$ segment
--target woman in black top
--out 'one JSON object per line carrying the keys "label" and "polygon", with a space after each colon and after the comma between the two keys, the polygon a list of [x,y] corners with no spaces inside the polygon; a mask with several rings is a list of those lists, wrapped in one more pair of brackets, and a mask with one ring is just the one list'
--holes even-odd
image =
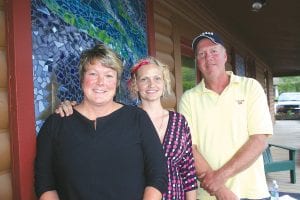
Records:
{"label": "woman in black top", "polygon": [[37,196],[42,200],[53,200],[62,199],[66,200],[87,199],[121,199],[125,200],[160,199],[167,188],[167,167],[160,141],[148,116],[143,110],[132,106],[126,106],[113,101],[120,78],[122,67],[122,63],[115,53],[102,44],[91,49],[84,51],[80,59],[80,70],[81,84],[84,95],[83,101],[74,107],[75,113],[71,116],[62,118],[56,114],[51,115],[46,121],[38,135],[37,146],[37,152],[35,168],[35,187]]}

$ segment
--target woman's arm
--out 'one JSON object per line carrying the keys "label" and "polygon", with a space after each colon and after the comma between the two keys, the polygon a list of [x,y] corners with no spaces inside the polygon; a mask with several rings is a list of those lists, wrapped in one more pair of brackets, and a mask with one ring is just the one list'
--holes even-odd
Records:
{"label": "woman's arm", "polygon": [[160,191],[157,189],[153,187],[149,186],[147,186],[144,191],[144,193],[143,200],[160,200],[162,199],[162,195]]}
{"label": "woman's arm", "polygon": [[35,163],[34,168],[35,190],[37,197],[41,198],[44,193],[48,197],[47,192],[56,191],[55,176],[54,170],[53,166],[54,152],[53,146],[54,136],[57,132],[61,124],[58,121],[58,116],[52,115],[47,118],[45,122],[41,128],[37,137],[37,143]]}
{"label": "woman's arm", "polygon": [[38,199],[41,200],[60,200],[56,191],[57,190],[52,190],[54,191],[48,191],[42,194],[40,198]]}
{"label": "woman's arm", "polygon": [[[184,126],[180,129],[182,130],[182,134],[184,135],[185,141],[181,141],[178,143],[182,144],[182,148],[184,152],[178,166],[182,166],[179,168],[179,172],[182,179],[183,188],[185,192],[185,196],[187,200],[195,200],[196,198],[196,191],[198,187],[195,167],[195,163],[192,150],[192,141],[189,127],[186,120],[182,120],[182,126]],[[182,115],[183,119],[186,119],[183,117]]]}
{"label": "woman's arm", "polygon": [[187,200],[196,200],[196,190],[191,190],[193,191],[189,191],[185,193],[186,199]]}
{"label": "woman's arm", "polygon": [[196,174],[199,180],[201,181],[205,175],[205,173],[212,170],[208,163],[207,162],[199,152],[196,145],[192,145],[192,149],[195,162]]}

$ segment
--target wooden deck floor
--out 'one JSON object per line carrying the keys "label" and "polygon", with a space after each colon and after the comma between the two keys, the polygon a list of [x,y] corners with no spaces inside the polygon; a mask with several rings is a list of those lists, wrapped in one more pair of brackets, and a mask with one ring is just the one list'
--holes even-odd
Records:
{"label": "wooden deck floor", "polygon": [[[290,181],[289,171],[277,172],[272,172],[267,175],[267,180],[269,184],[274,180],[278,180],[277,181],[279,185],[279,189],[281,192],[285,192],[300,193],[300,120],[277,120],[274,125],[274,134],[272,138],[268,141],[271,143],[285,145],[294,147],[298,149],[297,154],[297,164],[296,175],[297,179],[296,180],[296,184],[291,184]],[[272,149],[272,153],[274,161],[275,160],[288,159],[288,152],[284,150]]]}

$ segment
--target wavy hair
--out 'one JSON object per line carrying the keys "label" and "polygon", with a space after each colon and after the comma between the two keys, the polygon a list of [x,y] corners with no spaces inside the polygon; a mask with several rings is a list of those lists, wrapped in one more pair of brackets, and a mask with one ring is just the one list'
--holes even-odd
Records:
{"label": "wavy hair", "polygon": [[156,65],[161,71],[163,75],[164,88],[163,91],[163,97],[170,95],[173,93],[171,86],[170,72],[168,66],[157,59],[153,57],[147,57],[138,61],[131,69],[131,76],[128,82],[128,87],[132,98],[138,98],[139,96],[137,89],[137,73],[141,67],[145,65],[152,64]]}

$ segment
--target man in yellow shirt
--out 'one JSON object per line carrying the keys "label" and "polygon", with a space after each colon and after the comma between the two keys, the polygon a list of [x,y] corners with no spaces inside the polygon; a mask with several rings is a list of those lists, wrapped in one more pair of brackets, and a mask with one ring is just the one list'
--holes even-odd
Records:
{"label": "man in yellow shirt", "polygon": [[[260,84],[254,79],[234,75],[232,72],[226,72],[225,65],[227,58],[226,50],[223,42],[217,34],[212,32],[204,32],[196,37],[192,44],[196,59],[197,66],[203,77],[202,81],[195,87],[185,92],[181,99],[179,106],[179,110],[186,118],[191,129],[196,167],[198,177],[201,182],[201,187],[198,192],[198,199],[205,200],[212,199],[216,199],[215,194],[219,199],[231,199],[235,198],[244,199],[264,199],[269,197],[269,194],[264,172],[263,159],[261,154],[264,150],[267,144],[267,140],[268,136],[273,134],[272,123],[265,93]],[[232,193],[229,197],[226,193],[229,189]],[[225,191],[223,198],[218,195]],[[203,159],[198,153],[201,152]],[[205,167],[207,163],[209,167]]]}

